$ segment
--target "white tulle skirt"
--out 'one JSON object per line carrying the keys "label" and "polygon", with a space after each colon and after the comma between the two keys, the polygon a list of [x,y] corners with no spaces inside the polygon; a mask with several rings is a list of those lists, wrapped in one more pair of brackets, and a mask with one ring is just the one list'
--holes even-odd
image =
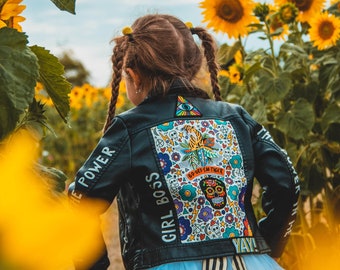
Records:
{"label": "white tulle skirt", "polygon": [[194,261],[178,262],[170,263],[151,268],[148,270],[284,270],[273,258],[266,254],[257,254],[255,255],[247,255],[228,257],[211,259],[209,260],[200,260]]}

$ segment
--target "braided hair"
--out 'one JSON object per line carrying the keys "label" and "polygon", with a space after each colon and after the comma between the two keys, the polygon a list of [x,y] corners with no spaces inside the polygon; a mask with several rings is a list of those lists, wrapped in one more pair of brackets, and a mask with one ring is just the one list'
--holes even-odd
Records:
{"label": "braided hair", "polygon": [[[215,61],[215,55],[216,47],[213,38],[204,28],[198,27],[193,27],[189,29],[185,23],[175,17],[170,15],[152,14],[140,17],[136,20],[131,27],[131,32],[118,37],[114,38],[115,45],[113,49],[112,59],[113,72],[111,85],[112,93],[111,99],[109,104],[107,118],[104,127],[104,133],[111,124],[115,115],[117,99],[119,94],[119,86],[122,79],[122,73],[127,67],[132,69],[144,80],[141,80],[141,89],[148,91],[148,96],[164,95],[168,91],[170,86],[175,79],[180,79],[184,82],[189,82],[194,78],[200,69],[202,64],[202,54],[192,35],[196,34],[201,40],[210,75],[211,83],[215,100],[221,100],[217,78],[218,66]],[[188,83],[188,89],[195,96],[205,98],[209,98],[208,94],[202,90],[193,87]]]}

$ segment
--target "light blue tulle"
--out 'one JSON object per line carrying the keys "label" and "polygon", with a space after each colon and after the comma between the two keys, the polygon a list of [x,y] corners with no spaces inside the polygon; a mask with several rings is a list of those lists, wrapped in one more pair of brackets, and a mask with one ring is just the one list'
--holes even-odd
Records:
{"label": "light blue tulle", "polygon": [[[243,259],[247,270],[283,270],[283,268],[277,264],[277,262],[267,254],[262,254],[258,255],[245,255],[241,256]],[[148,270],[202,270],[202,263],[201,259],[196,261],[176,262],[162,265],[151,268]],[[233,270],[232,265],[232,258],[228,256],[228,266],[227,270]]]}

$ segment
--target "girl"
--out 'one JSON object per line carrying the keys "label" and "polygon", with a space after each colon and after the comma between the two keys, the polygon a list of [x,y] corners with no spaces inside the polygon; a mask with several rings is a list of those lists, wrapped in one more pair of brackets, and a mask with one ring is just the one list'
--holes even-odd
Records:
{"label": "girl", "polygon": [[[116,198],[119,209],[121,249],[124,264],[127,270],[145,269],[162,270],[175,270],[282,269],[272,257],[280,257],[295,219],[299,188],[297,175],[285,152],[272,139],[269,133],[248,114],[242,107],[221,101],[217,78],[218,67],[215,61],[215,45],[213,39],[203,28],[186,25],[174,16],[154,14],[138,18],[131,27],[124,28],[122,36],[116,37],[112,58],[113,67],[112,94],[103,136],[94,150],[77,174],[74,184],[70,186],[69,193],[71,199],[82,204],[88,197],[105,201],[107,206]],[[202,64],[202,54],[193,37],[195,33],[201,40],[210,74],[211,84],[215,101],[211,99],[208,94],[191,83]],[[263,187],[263,204],[266,217],[257,222],[252,208],[251,199],[254,177]],[[115,106],[118,96],[119,83],[125,76],[128,97],[136,107],[115,117]],[[109,264],[105,251],[103,257],[89,267],[78,264],[77,269],[106,269]],[[99,215],[107,208],[103,207],[95,214]]]}

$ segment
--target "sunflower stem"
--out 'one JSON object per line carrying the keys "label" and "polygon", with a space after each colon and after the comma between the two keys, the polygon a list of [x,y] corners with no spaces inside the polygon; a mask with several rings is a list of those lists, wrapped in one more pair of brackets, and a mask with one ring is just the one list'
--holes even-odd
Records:
{"label": "sunflower stem", "polygon": [[272,37],[270,35],[270,27],[266,20],[265,22],[265,25],[266,29],[265,33],[269,42],[271,54],[274,66],[274,73],[277,77],[278,73],[278,66],[276,56],[275,58],[274,43]]}

